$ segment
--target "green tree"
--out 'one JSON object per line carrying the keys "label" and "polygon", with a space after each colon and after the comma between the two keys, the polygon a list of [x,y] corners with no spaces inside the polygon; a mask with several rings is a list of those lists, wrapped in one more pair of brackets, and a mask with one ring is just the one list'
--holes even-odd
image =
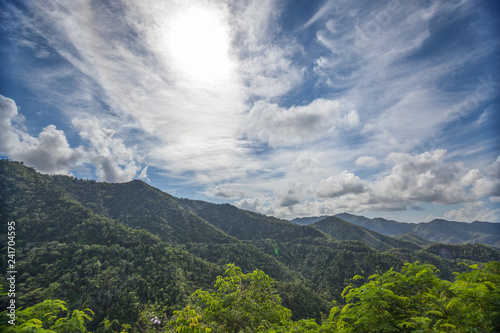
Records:
{"label": "green tree", "polygon": [[91,321],[93,313],[90,309],[68,311],[65,302],[60,300],[46,300],[33,306],[16,312],[16,325],[10,325],[6,328],[6,332],[76,332],[87,332],[85,325],[86,320]]}
{"label": "green tree", "polygon": [[456,326],[461,328],[462,332],[500,332],[500,262],[491,262],[486,264],[484,269],[478,269],[477,265],[469,266],[473,269],[469,272],[456,274],[455,282],[450,287],[451,297],[446,306],[450,313]]}
{"label": "green tree", "polygon": [[211,323],[214,331],[227,332],[253,332],[274,327],[286,326],[290,323],[291,311],[282,306],[280,297],[275,293],[273,279],[260,270],[256,270],[251,273],[243,274],[240,268],[231,263],[225,272],[225,276],[218,276],[213,294],[199,289],[193,294],[196,305],[200,308],[201,315],[198,319],[192,309],[186,309],[177,316],[182,315],[186,323],[181,322],[185,328],[190,323],[198,324],[198,322]]}
{"label": "green tree", "polygon": [[[454,283],[437,278],[438,271],[433,265],[415,263],[411,264],[406,264],[400,273],[391,269],[383,274],[376,274],[369,277],[370,281],[357,288],[346,287],[342,295],[345,299],[347,304],[341,308],[337,307],[332,308],[329,319],[324,323],[323,328],[328,331],[343,332],[495,332],[498,327],[500,296],[498,287],[500,283],[499,267],[500,263],[494,262],[487,264],[485,269],[480,270],[476,265],[471,266],[472,272],[458,274]],[[356,275],[353,279],[362,279]]]}

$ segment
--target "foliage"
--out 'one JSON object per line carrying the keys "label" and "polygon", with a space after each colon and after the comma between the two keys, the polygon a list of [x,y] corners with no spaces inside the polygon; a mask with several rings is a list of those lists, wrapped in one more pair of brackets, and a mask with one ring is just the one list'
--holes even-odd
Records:
{"label": "foliage", "polygon": [[450,288],[452,295],[446,307],[453,315],[453,319],[457,324],[458,327],[462,327],[464,332],[480,331],[485,332],[500,332],[500,262],[492,262],[485,265],[485,269],[478,269],[478,265],[471,265],[472,271],[456,274],[456,279]]}
{"label": "foliage", "polygon": [[481,270],[476,266],[472,266],[472,272],[458,274],[454,283],[439,279],[435,267],[427,264],[406,264],[400,273],[391,269],[384,273],[370,276],[370,281],[357,288],[347,287],[342,294],[348,304],[341,307],[332,308],[329,319],[325,327],[336,332],[491,332],[495,332],[498,327],[500,299],[499,287],[500,277],[500,262],[492,262]]}
{"label": "foliage", "polygon": [[167,324],[175,330],[175,332],[184,333],[193,333],[212,332],[212,329],[208,327],[205,323],[201,322],[202,316],[197,313],[194,309],[192,309],[187,305],[183,310],[179,311],[174,311],[175,320],[174,320]]}
{"label": "foliage", "polygon": [[[194,308],[188,306],[181,311],[175,311],[174,315],[160,331],[191,332],[252,332],[261,331],[277,333],[282,332],[455,332],[497,332],[499,327],[500,309],[500,262],[490,262],[482,269],[474,265],[470,267],[468,272],[456,273],[456,280],[452,282],[440,279],[434,266],[417,262],[413,264],[406,263],[400,272],[393,269],[369,277],[367,282],[357,287],[347,286],[342,294],[346,302],[343,306],[335,306],[331,309],[330,314],[321,324],[311,319],[295,321],[290,320],[290,311],[280,305],[280,297],[273,292],[273,280],[261,271],[244,274],[234,265],[228,265],[225,276],[218,276],[214,292],[199,290],[193,294]],[[352,280],[354,285],[365,279],[357,274]]]}
{"label": "foliage", "polygon": [[273,279],[260,270],[256,270],[251,273],[243,274],[240,268],[230,263],[224,277],[218,276],[215,286],[216,290],[212,293],[202,290],[198,290],[194,295],[203,311],[204,320],[215,323],[220,330],[226,332],[246,331],[251,332],[261,329],[269,328],[273,326],[282,326],[289,322],[291,315],[291,311],[281,306],[281,298],[273,291],[274,283]]}
{"label": "foliage", "polygon": [[86,321],[91,321],[94,313],[89,309],[68,311],[65,302],[60,300],[46,300],[31,307],[16,312],[16,326],[8,325],[5,332],[64,332],[87,332],[85,325]]}

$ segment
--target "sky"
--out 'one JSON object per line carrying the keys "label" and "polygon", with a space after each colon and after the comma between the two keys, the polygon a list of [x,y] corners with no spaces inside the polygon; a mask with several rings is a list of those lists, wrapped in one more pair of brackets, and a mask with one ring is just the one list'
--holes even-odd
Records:
{"label": "sky", "polygon": [[177,197],[233,204],[240,208],[287,219],[309,216],[331,215],[344,212],[409,222],[426,222],[436,218],[468,222],[476,220],[500,222],[500,38],[500,2],[473,0],[386,1],[310,0],[107,0],[95,1],[73,0],[16,1],[2,0],[0,4],[0,157],[23,162],[46,174],[62,174],[108,182],[126,182],[136,178]]}

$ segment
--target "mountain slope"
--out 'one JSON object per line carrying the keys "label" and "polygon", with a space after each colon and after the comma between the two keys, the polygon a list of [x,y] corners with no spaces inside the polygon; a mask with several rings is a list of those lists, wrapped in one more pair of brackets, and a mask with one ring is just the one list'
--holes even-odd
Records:
{"label": "mountain slope", "polygon": [[425,246],[433,244],[434,243],[430,241],[423,238],[412,233],[405,233],[407,234],[402,234],[393,236],[393,238],[405,241],[412,242],[421,246]]}
{"label": "mountain slope", "polygon": [[372,219],[347,213],[336,214],[335,216],[340,218],[351,223],[361,226],[367,229],[375,231],[389,236],[408,233],[413,231],[414,224],[398,222],[393,220],[388,220],[381,218],[376,218]]}
{"label": "mountain slope", "polygon": [[[189,295],[199,286],[210,287],[214,278],[223,271],[222,267],[212,264],[197,257],[176,245],[163,243],[160,238],[144,230],[132,229],[115,220],[95,214],[88,208],[76,201],[66,192],[52,181],[51,177],[42,175],[18,163],[0,161],[0,219],[2,230],[2,246],[6,246],[6,221],[14,221],[16,230],[16,269],[23,273],[18,275],[16,281],[19,292],[16,297],[18,306],[28,306],[47,298],[58,298],[66,300],[71,307],[80,307],[84,304],[94,310],[96,326],[108,316],[127,322],[136,318],[141,304],[158,301],[169,308],[186,302]],[[5,273],[7,262],[2,260],[1,267]]]}
{"label": "mountain slope", "polygon": [[214,204],[206,202],[184,199],[178,199],[179,203],[184,209],[188,210],[201,217],[224,232],[241,240],[252,240],[272,237],[284,241],[288,241],[307,237],[314,238],[324,238],[325,236],[315,228],[293,224],[288,221],[243,210],[228,204]]}
{"label": "mountain slope", "polygon": [[357,240],[363,242],[369,246],[381,251],[386,251],[395,248],[405,248],[415,250],[421,249],[419,245],[411,242],[395,239],[361,227],[343,220],[337,217],[333,216],[322,219],[310,225],[320,230],[331,236],[337,240]]}
{"label": "mountain slope", "polygon": [[313,217],[307,217],[297,218],[290,220],[290,222],[295,224],[302,225],[309,225],[319,221],[323,219],[329,217],[327,216],[317,216]]}
{"label": "mountain slope", "polygon": [[467,223],[448,221],[440,219],[437,219],[427,223],[422,223],[415,225],[413,232],[418,235],[433,242],[437,242],[453,244],[468,243],[476,243],[481,240],[488,241],[488,245],[500,247],[500,224],[494,223],[479,222]]}
{"label": "mountain slope", "polygon": [[194,242],[203,243],[209,242],[214,243],[221,243],[234,242],[235,240],[197,216],[181,208],[172,196],[148,185],[141,181],[136,180],[126,183],[115,184],[105,183],[98,183],[90,181],[83,181],[64,176],[53,177],[55,183],[66,191],[75,200],[80,202],[97,214],[118,220],[128,226],[138,229],[144,229],[157,235],[163,240],[178,243]]}

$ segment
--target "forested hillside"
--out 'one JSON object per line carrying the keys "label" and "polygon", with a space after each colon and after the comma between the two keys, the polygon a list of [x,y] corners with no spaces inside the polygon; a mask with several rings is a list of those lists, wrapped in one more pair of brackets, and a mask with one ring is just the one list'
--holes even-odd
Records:
{"label": "forested hillside", "polygon": [[[460,245],[427,244],[418,237],[394,238],[371,231],[338,218],[329,218],[308,226],[299,226],[286,221],[242,210],[228,204],[220,205],[173,197],[140,181],[119,184],[101,183],[64,176],[42,175],[20,163],[2,160],[0,164],[0,214],[3,257],[7,252],[7,222],[15,222],[17,285],[16,300],[19,306],[25,308],[57,299],[63,301],[69,309],[92,309],[92,321],[85,319],[86,329],[98,332],[122,330],[130,325],[129,331],[144,331],[144,318],[155,309],[157,315],[169,317],[193,303],[193,293],[200,288],[208,293],[214,292],[214,281],[227,270],[227,264],[235,264],[243,275],[262,270],[273,280],[273,293],[279,294],[281,306],[289,310],[280,313],[290,320],[313,319],[319,325],[335,304],[342,306],[348,301],[341,294],[357,275],[355,286],[371,281],[368,277],[394,269],[401,270],[405,263],[418,261],[436,266],[440,271],[433,271],[437,278],[452,281],[455,277],[453,272],[469,272],[469,264],[483,269],[484,263],[500,260],[500,251],[480,244]],[[3,296],[2,309],[6,309],[8,298]],[[211,301],[207,294],[199,294],[202,300]],[[7,272],[7,260],[2,262],[2,271]],[[254,279],[261,273],[243,278]],[[62,303],[49,303],[57,308]],[[207,309],[204,318],[211,318]]]}

